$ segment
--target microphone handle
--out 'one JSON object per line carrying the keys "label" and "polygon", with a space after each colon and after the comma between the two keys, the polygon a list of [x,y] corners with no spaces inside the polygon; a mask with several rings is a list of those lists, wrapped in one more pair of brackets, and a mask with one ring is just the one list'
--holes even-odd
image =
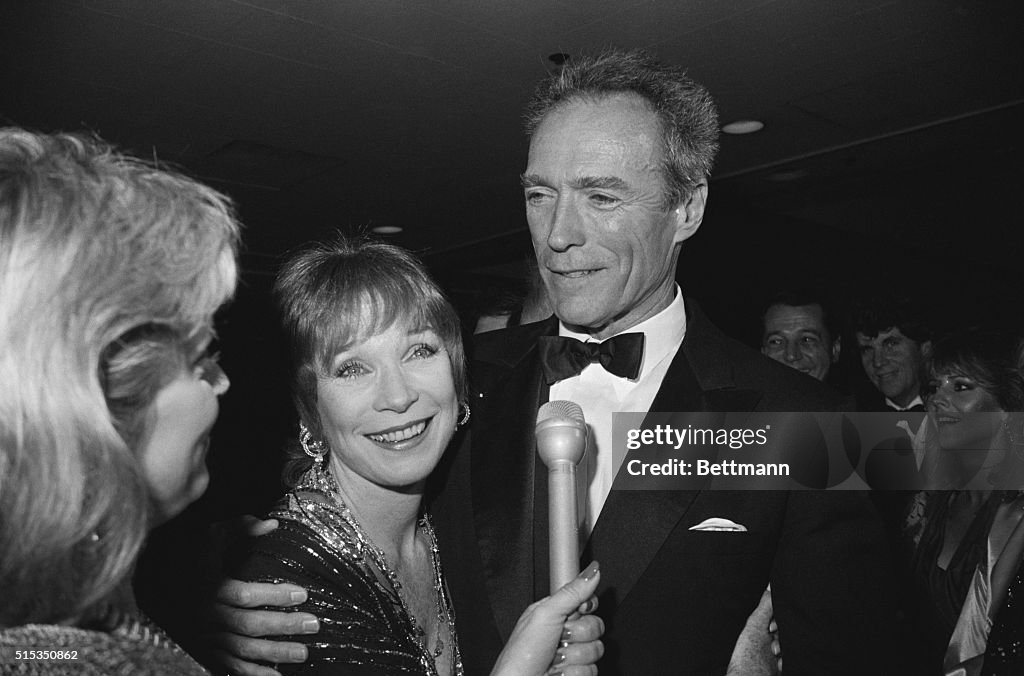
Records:
{"label": "microphone handle", "polygon": [[576,466],[572,461],[555,461],[549,469],[548,478],[549,506],[549,547],[550,593],[553,593],[575,578],[579,572],[578,520],[576,490]]}

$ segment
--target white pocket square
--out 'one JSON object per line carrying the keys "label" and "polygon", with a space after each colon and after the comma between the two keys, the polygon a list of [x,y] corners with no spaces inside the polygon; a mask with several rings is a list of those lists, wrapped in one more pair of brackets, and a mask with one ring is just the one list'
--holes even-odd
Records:
{"label": "white pocket square", "polygon": [[705,520],[699,524],[690,527],[689,530],[694,531],[716,531],[739,532],[746,532],[747,528],[741,524],[739,524],[727,519],[717,517],[713,517]]}

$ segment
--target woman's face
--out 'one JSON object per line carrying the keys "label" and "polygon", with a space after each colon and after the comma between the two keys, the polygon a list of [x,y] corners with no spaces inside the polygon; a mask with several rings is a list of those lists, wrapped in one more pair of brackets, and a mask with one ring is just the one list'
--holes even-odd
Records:
{"label": "woman's face", "polygon": [[930,381],[930,389],[934,391],[928,402],[929,415],[938,432],[939,445],[945,450],[989,450],[1002,422],[1002,409],[994,396],[971,377],[960,373],[934,374]]}
{"label": "woman's face", "polygon": [[146,435],[141,446],[140,461],[145,479],[156,506],[158,522],[166,521],[179,513],[204,493],[209,481],[205,460],[209,444],[209,435],[218,414],[218,397],[226,392],[230,383],[214,359],[204,355],[193,361],[191,366],[158,391],[150,408]]}
{"label": "woman's face", "polygon": [[332,357],[328,373],[319,375],[317,385],[317,408],[324,436],[332,451],[331,469],[343,490],[359,492],[374,485],[391,488],[415,487],[422,484],[439,461],[454,431],[458,407],[449,354],[438,335],[433,330],[415,331],[397,323],[385,331],[352,345]]}

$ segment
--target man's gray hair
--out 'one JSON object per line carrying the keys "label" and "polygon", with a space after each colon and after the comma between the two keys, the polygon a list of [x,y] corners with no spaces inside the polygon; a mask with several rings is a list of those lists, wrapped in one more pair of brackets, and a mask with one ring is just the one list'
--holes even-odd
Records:
{"label": "man's gray hair", "polygon": [[719,123],[715,103],[705,88],[687,76],[684,68],[660,62],[643,50],[611,49],[595,56],[574,57],[557,73],[539,83],[526,110],[525,121],[527,134],[532,136],[545,116],[554,109],[573,101],[591,101],[618,94],[634,94],[646,102],[661,121],[664,158],[661,170],[665,184],[665,207],[671,208],[680,204],[709,176],[718,148]]}

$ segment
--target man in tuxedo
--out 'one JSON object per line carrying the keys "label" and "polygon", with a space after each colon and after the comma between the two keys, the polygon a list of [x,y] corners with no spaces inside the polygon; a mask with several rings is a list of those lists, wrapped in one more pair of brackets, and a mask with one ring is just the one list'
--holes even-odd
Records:
{"label": "man in tuxedo", "polygon": [[931,353],[931,331],[920,307],[912,298],[882,294],[863,300],[855,307],[852,325],[858,345],[863,369],[874,390],[858,403],[858,410],[875,411],[919,412],[925,410],[922,392],[927,361]]}
{"label": "man in tuxedo", "polygon": [[[718,122],[712,97],[676,67],[660,63],[643,52],[611,51],[599,57],[575,60],[539,87],[529,109],[530,156],[522,178],[527,215],[541,277],[556,315],[545,321],[476,335],[471,366],[473,427],[447,455],[437,473],[431,507],[454,607],[466,674],[487,674],[521,611],[548,592],[547,475],[535,452],[534,431],[538,406],[551,399],[579,402],[593,431],[586,475],[584,559],[601,562],[600,612],[607,626],[602,674],[725,674],[739,634],[770,582],[787,674],[881,673],[888,667],[889,583],[879,526],[863,496],[848,493],[613,490],[612,413],[618,411],[812,411],[833,409],[840,400],[825,387],[722,335],[674,281],[680,247],[701,225],[708,190],[707,179],[717,147]],[[257,632],[284,633],[289,629],[265,616]],[[252,648],[247,654],[277,662],[276,653]]]}
{"label": "man in tuxedo", "polygon": [[[543,322],[487,333],[476,338],[472,373],[475,389],[472,430],[439,474],[438,496],[432,505],[453,596],[467,673],[485,673],[522,608],[548,592],[546,473],[535,452],[534,431],[537,409],[544,401],[566,399],[579,403],[592,430],[586,486],[583,558],[601,562],[600,610],[607,627],[601,673],[725,673],[733,643],[769,581],[788,674],[883,673],[891,664],[886,648],[892,610],[883,595],[890,581],[878,524],[862,495],[850,493],[612,490],[616,471],[610,444],[613,411],[809,411],[833,409],[840,401],[830,390],[722,335],[681,291],[674,279],[680,247],[702,224],[718,127],[714,104],[707,92],[681,70],[638,52],[611,52],[599,57],[575,60],[539,87],[528,109],[529,159],[522,177],[527,217],[539,268],[556,316]],[[729,533],[707,527],[710,523],[729,523]]]}

